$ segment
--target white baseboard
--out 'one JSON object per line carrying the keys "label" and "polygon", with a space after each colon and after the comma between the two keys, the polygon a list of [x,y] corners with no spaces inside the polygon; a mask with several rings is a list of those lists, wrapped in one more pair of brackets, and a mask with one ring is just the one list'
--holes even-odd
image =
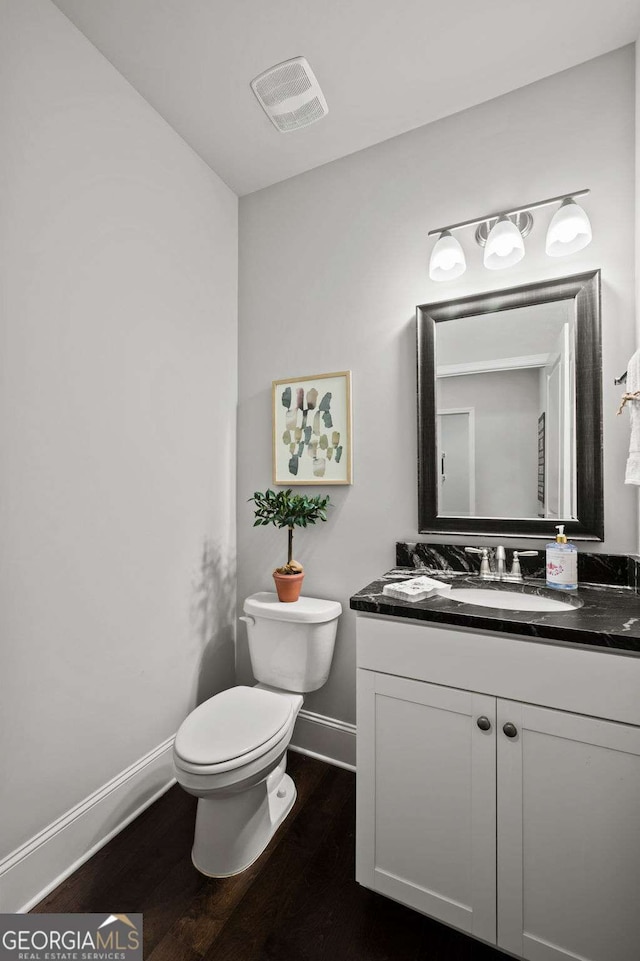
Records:
{"label": "white baseboard", "polygon": [[355,771],[356,757],[356,725],[301,709],[299,713],[289,748],[294,751],[311,756],[336,766]]}
{"label": "white baseboard", "polygon": [[175,783],[172,760],[173,735],[17,849],[0,862],[0,911],[7,913],[27,912],[86,861]]}

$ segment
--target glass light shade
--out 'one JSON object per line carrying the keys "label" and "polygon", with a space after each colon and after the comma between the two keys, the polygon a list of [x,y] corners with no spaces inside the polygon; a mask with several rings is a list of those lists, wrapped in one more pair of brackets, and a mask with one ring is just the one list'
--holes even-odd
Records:
{"label": "glass light shade", "polygon": [[432,251],[429,264],[429,276],[431,280],[439,282],[452,280],[462,275],[466,269],[466,261],[463,249],[457,239],[453,237],[449,231],[443,231],[436,243]]}
{"label": "glass light shade", "polygon": [[553,217],[548,228],[546,240],[546,254],[553,257],[563,256],[574,253],[586,247],[592,241],[592,228],[586,212],[572,198],[566,198]]}
{"label": "glass light shade", "polygon": [[484,267],[492,270],[506,268],[514,265],[520,261],[524,256],[525,251],[523,238],[519,230],[513,222],[506,217],[501,217],[489,233],[484,251]]}

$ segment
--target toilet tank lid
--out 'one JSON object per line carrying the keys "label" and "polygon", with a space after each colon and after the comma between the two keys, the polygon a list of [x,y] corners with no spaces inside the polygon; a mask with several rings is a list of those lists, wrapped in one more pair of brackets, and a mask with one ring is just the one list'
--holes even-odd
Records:
{"label": "toilet tank lid", "polygon": [[331,621],[340,616],[342,609],[340,602],[335,601],[301,596],[297,601],[289,603],[281,603],[278,599],[277,594],[269,592],[258,592],[246,598],[244,605],[244,613],[256,617],[263,617],[281,621],[305,623],[319,623]]}

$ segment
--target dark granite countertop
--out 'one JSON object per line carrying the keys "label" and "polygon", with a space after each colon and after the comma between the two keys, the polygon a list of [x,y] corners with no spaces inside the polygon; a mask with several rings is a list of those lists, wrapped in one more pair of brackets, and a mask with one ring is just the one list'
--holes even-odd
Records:
{"label": "dark granite countertop", "polygon": [[[414,567],[398,566],[354,595],[349,606],[355,611],[457,626],[464,628],[520,635],[528,639],[551,643],[571,644],[623,654],[640,655],[640,597],[632,587],[598,583],[580,585],[578,591],[562,592],[547,589],[543,580],[527,577],[523,584],[481,581],[478,576],[465,571],[444,570],[417,566],[414,560]],[[488,590],[505,590],[518,593],[536,593],[571,602],[576,608],[568,612],[519,611],[482,607],[454,600],[456,587],[481,587]],[[382,595],[383,585],[413,577],[421,573],[452,585],[452,591],[416,602],[398,600]]]}

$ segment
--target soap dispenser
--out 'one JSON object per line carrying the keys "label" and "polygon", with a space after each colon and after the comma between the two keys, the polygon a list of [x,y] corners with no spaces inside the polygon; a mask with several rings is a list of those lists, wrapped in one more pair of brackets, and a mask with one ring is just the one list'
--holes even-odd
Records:
{"label": "soap dispenser", "polygon": [[576,590],[578,585],[577,568],[577,550],[575,546],[567,541],[564,531],[564,525],[555,525],[558,533],[554,542],[546,544],[546,584],[549,588],[565,590]]}

